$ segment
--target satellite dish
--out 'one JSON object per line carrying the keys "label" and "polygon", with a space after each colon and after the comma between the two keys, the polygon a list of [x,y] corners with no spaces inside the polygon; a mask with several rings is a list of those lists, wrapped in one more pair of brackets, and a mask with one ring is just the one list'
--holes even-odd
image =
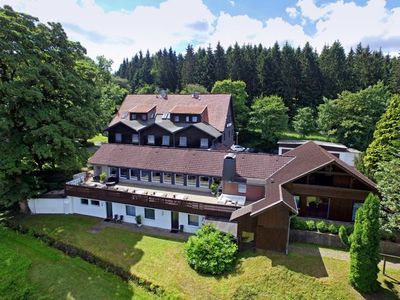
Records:
{"label": "satellite dish", "polygon": [[161,89],[160,92],[161,97],[165,99],[167,96],[167,91],[163,89]]}

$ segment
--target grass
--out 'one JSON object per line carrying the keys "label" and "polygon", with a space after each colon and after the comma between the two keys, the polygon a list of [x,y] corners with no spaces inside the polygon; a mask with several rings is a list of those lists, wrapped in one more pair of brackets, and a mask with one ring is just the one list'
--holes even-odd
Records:
{"label": "grass", "polygon": [[[96,234],[89,233],[88,229],[99,222],[99,219],[76,215],[63,216],[51,215],[26,216],[18,221],[23,224],[47,233],[52,236],[77,246],[84,248],[129,270],[133,273],[161,285],[170,293],[188,299],[282,299],[361,299],[362,295],[358,293],[347,283],[349,262],[323,257],[291,253],[287,256],[278,253],[266,252],[247,252],[241,253],[236,269],[231,273],[224,276],[203,276],[198,274],[187,265],[184,255],[183,242],[174,240],[151,236],[146,236],[130,230],[115,228],[107,228]],[[381,299],[397,299],[400,294],[400,287],[397,280],[384,277],[380,274],[381,290],[372,298]],[[389,269],[391,276],[400,279],[400,270]]]}
{"label": "grass", "polygon": [[78,258],[71,258],[33,238],[26,235],[22,235],[0,226],[0,299],[134,299],[153,299],[153,296],[140,288],[122,281],[121,279]]}
{"label": "grass", "polygon": [[302,139],[311,140],[317,140],[329,142],[338,142],[333,138],[331,138],[325,135],[322,135],[318,133],[314,133],[303,137],[299,134],[293,131],[287,131],[283,133],[282,134],[280,138],[281,139],[285,139],[304,140]]}
{"label": "grass", "polygon": [[101,134],[97,134],[97,135],[93,137],[90,139],[88,139],[88,142],[95,143],[106,143],[108,142],[108,138],[105,136]]}

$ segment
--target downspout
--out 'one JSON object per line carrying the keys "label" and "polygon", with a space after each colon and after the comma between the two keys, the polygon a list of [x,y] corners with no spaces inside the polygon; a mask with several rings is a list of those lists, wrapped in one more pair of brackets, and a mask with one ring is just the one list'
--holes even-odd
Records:
{"label": "downspout", "polygon": [[290,216],[289,219],[288,229],[287,236],[287,241],[285,254],[288,255],[289,242],[290,232],[290,227],[291,219],[297,215],[294,214]]}

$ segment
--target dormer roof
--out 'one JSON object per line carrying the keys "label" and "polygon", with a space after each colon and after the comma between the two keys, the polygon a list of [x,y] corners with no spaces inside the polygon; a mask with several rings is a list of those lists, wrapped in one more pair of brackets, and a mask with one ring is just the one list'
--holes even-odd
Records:
{"label": "dormer roof", "polygon": [[134,113],[147,113],[151,111],[156,108],[156,105],[152,104],[139,104],[137,105],[136,105],[130,109],[129,108],[129,112]]}
{"label": "dormer roof", "polygon": [[205,105],[175,105],[170,111],[170,113],[179,114],[202,114],[205,110],[208,107]]}

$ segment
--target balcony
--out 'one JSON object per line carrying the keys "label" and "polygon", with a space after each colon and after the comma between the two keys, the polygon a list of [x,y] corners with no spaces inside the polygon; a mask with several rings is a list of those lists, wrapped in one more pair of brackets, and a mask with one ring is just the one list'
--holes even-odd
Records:
{"label": "balcony", "polygon": [[68,196],[95,199],[133,205],[169,210],[209,216],[220,218],[229,218],[232,212],[242,207],[233,203],[221,204],[217,203],[217,198],[207,193],[181,189],[170,187],[162,187],[121,182],[111,187],[90,180],[85,180],[81,177],[66,183],[65,188],[65,194]]}

